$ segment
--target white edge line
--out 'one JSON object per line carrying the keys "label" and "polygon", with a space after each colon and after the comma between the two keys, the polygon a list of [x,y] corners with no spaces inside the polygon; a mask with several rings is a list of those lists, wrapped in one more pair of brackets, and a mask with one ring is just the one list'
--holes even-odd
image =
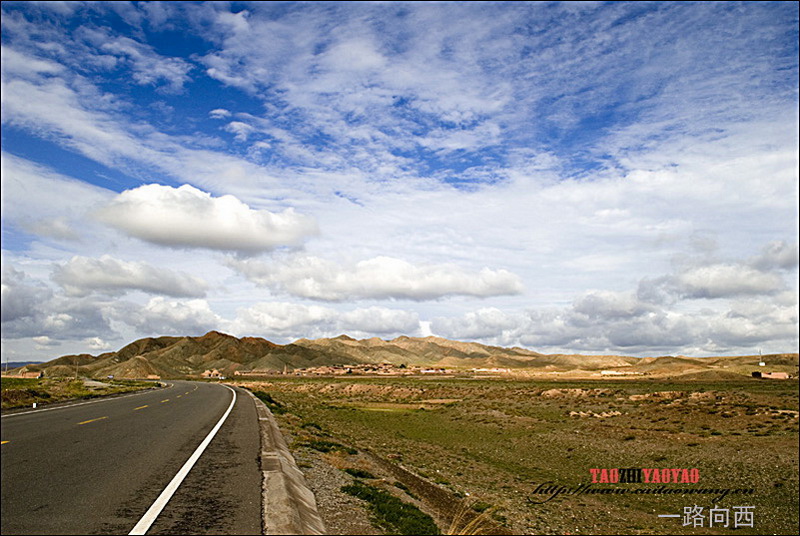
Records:
{"label": "white edge line", "polygon": [[225,385],[233,394],[233,398],[227,410],[219,421],[163,491],[132,530],[129,533],[129,535],[144,535],[156,519],[183,481],[225,421],[232,410],[236,400],[236,392],[231,388]]}
{"label": "white edge line", "polygon": [[[0,418],[5,418],[36,413],[65,409],[90,404],[108,401],[131,396],[140,395],[152,392],[152,389],[147,389],[133,392],[122,393],[118,396],[112,397],[100,398],[88,401],[71,404],[63,405],[56,407],[47,407],[33,410],[10,413],[1,415]],[[172,388],[175,384],[169,384],[167,388]]]}

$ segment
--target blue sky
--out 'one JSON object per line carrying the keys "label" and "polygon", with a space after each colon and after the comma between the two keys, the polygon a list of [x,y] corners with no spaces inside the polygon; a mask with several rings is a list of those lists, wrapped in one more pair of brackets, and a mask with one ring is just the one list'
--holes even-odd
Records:
{"label": "blue sky", "polygon": [[347,333],[355,337],[438,336],[554,352],[712,355],[798,350],[798,5],[794,2],[500,2],[307,2],[208,3],[180,2],[2,2],[2,349],[8,360],[45,359],[68,353],[109,351],[143,335],[199,335],[212,329],[284,342]]}

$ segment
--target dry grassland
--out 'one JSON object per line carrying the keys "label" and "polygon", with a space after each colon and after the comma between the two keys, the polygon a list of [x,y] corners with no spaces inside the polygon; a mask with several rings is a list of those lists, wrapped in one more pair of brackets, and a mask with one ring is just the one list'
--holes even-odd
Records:
{"label": "dry grassland", "polygon": [[[340,488],[357,480],[387,491],[430,514],[444,533],[647,534],[790,534],[798,527],[798,386],[796,381],[738,381],[602,380],[563,381],[450,378],[287,378],[239,384],[271,394],[282,429],[320,504],[320,510],[332,533],[387,532],[361,500],[342,493]],[[561,495],[543,503],[550,495],[533,493],[547,483],[572,489],[592,482],[591,468],[698,468],[700,481],[692,484],[593,484],[592,489],[627,489],[626,493]],[[684,527],[682,518],[658,518],[659,514],[683,514],[684,507],[723,508],[730,511],[729,529],[720,526]],[[754,493],[719,497],[715,494],[645,494],[631,489],[752,489]],[[753,506],[753,527],[732,531],[734,506]]]}

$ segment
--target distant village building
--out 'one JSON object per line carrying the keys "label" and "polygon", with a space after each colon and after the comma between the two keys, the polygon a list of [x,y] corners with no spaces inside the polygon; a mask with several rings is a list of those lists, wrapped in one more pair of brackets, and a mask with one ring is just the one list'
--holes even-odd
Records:
{"label": "distant village building", "polygon": [[223,378],[222,374],[216,369],[212,369],[214,370],[206,370],[200,375],[204,378],[213,379],[219,379]]}
{"label": "distant village building", "polygon": [[756,371],[752,373],[752,376],[756,378],[769,379],[789,379],[790,375],[785,372],[762,372]]}
{"label": "distant village building", "polygon": [[603,370],[599,372],[601,376],[619,376],[640,375],[644,374],[640,372],[630,371],[606,370]]}
{"label": "distant village building", "polygon": [[282,373],[279,371],[268,369],[254,369],[249,371],[235,370],[234,373],[235,376],[266,376],[280,374]]}

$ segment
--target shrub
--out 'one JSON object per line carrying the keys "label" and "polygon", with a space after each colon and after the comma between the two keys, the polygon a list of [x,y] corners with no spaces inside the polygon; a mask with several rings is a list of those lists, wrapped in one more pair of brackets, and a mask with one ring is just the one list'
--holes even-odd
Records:
{"label": "shrub", "polygon": [[301,425],[302,428],[307,429],[314,429],[318,431],[322,431],[322,427],[316,423],[314,422],[306,422]]}
{"label": "shrub", "polygon": [[301,442],[301,446],[305,446],[321,452],[326,453],[333,451],[340,451],[345,452],[348,454],[357,454],[357,450],[332,441],[320,440],[312,440],[312,441]]}
{"label": "shrub", "polygon": [[415,535],[422,534],[439,535],[440,531],[431,517],[412,504],[406,503],[383,490],[367,485],[360,481],[355,481],[353,484],[341,487],[342,491],[361,499],[367,502],[375,520],[378,524],[392,532],[403,535]]}
{"label": "shrub", "polygon": [[482,501],[478,501],[471,505],[471,508],[475,511],[479,513],[481,513],[487,510],[492,507],[492,505],[488,503]]}
{"label": "shrub", "polygon": [[285,414],[287,411],[286,407],[281,403],[272,398],[271,394],[261,391],[253,392],[259,399],[263,401],[270,411],[275,414]]}
{"label": "shrub", "polygon": [[345,472],[357,478],[369,479],[373,479],[378,478],[370,472],[363,470],[359,469],[347,468]]}
{"label": "shrub", "polygon": [[418,499],[418,497],[404,484],[401,482],[397,481],[393,483],[394,486],[403,491],[409,496],[414,499]]}

